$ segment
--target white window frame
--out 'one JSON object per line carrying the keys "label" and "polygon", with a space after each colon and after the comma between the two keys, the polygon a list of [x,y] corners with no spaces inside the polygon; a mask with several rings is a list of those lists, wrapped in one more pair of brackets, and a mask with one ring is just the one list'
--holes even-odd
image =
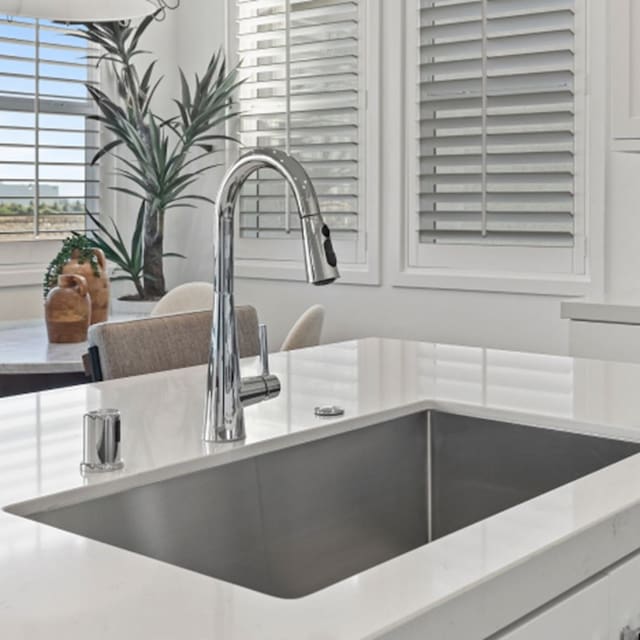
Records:
{"label": "white window frame", "polygon": [[[477,264],[453,268],[419,266],[415,203],[418,195],[416,180],[417,142],[411,123],[417,122],[417,60],[418,32],[415,21],[420,0],[408,0],[403,19],[403,37],[406,42],[403,101],[402,111],[405,119],[404,196],[403,219],[395,238],[399,259],[393,277],[393,286],[577,296],[603,291],[604,251],[605,157],[607,152],[606,49],[606,4],[595,0],[577,0],[576,25],[576,245],[573,274],[545,274],[531,269],[531,262],[523,272],[496,268],[477,268]],[[473,247],[439,246],[440,252],[450,251],[451,264],[464,252],[477,260],[477,250],[490,250],[490,247]],[[514,246],[514,261],[520,259],[521,250]]]}
{"label": "white window frame", "polygon": [[[364,75],[364,89],[361,93],[360,109],[359,176],[359,236],[356,260],[348,262],[340,259],[340,240],[333,239],[341,276],[337,283],[349,284],[380,285],[380,216],[379,212],[380,190],[380,71],[381,61],[380,0],[359,0],[363,18],[360,22],[360,37],[363,54],[360,58],[360,73]],[[237,277],[274,280],[305,281],[302,246],[299,247],[299,258],[293,259],[287,257],[284,243],[291,244],[293,240],[242,238],[239,234],[237,219],[234,228],[235,252],[235,272]],[[238,59],[235,43],[235,14],[236,0],[225,0],[226,20],[225,47],[229,66],[236,64]],[[226,148],[226,166],[230,165],[238,156],[241,151],[235,143],[227,143]],[[269,257],[250,258],[257,253],[257,244],[260,248],[260,253]],[[227,131],[230,136],[235,133],[233,125],[228,125]],[[284,253],[285,259],[277,258]]]}
{"label": "white window frame", "polygon": [[[21,240],[0,242],[0,288],[5,288],[42,285],[46,267],[59,250],[61,243],[60,239],[32,237]],[[111,213],[113,200],[108,187],[106,177],[108,172],[114,168],[111,160],[103,158],[97,171],[99,178],[97,193],[100,203],[100,213]],[[11,110],[29,112],[29,105],[34,100],[26,96],[0,98],[0,104],[10,104]],[[114,85],[102,66],[100,71],[96,70],[95,65],[89,64],[90,79],[99,78],[101,86]],[[45,98],[41,100],[56,107],[50,112],[69,113],[65,109],[66,101]],[[99,146],[103,135],[102,128],[98,127],[99,134],[94,134],[92,142]],[[70,107],[77,110],[77,105],[73,102]]]}

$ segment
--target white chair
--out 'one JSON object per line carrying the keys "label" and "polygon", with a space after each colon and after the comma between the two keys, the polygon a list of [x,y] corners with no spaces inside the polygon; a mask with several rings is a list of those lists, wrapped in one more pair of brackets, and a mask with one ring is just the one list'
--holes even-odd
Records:
{"label": "white chair", "polygon": [[314,305],[306,310],[294,324],[281,346],[281,351],[287,351],[319,345],[325,314],[325,308],[321,305]]}
{"label": "white chair", "polygon": [[206,282],[189,282],[176,287],[163,296],[157,303],[151,312],[150,316],[155,316],[205,310],[211,310],[213,306],[213,285]]}

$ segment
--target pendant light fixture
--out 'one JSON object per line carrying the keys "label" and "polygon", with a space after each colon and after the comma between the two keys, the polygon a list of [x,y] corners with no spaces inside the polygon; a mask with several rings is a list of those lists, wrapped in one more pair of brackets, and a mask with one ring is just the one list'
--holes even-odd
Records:
{"label": "pendant light fixture", "polygon": [[171,3],[164,0],[0,0],[0,16],[39,18],[67,22],[95,22],[124,20],[142,17],[160,9],[175,9],[179,4],[179,0],[175,0]]}

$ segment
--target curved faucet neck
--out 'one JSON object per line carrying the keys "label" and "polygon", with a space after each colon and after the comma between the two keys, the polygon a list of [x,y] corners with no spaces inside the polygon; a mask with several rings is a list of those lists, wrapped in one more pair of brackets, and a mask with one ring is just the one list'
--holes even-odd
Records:
{"label": "curved faucet neck", "polygon": [[234,163],[225,176],[219,189],[216,201],[216,217],[233,217],[242,186],[253,173],[261,169],[271,168],[277,172],[288,182],[295,197],[300,218],[313,215],[319,215],[320,211],[314,187],[305,170],[294,158],[279,150],[267,148],[258,148],[243,155]]}

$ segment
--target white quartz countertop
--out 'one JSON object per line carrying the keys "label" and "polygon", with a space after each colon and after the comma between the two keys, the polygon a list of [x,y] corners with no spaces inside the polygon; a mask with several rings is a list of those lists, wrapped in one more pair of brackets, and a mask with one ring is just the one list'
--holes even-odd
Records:
{"label": "white quartz countertop", "polygon": [[[640,547],[640,454],[302,598],[285,601],[45,526],[0,510],[0,638],[86,640],[178,639],[183,640],[351,640],[386,637],[424,638],[484,638]],[[203,445],[200,435],[206,368],[199,367],[0,399],[0,508],[37,499],[45,506],[63,505],[111,491],[336,434],[428,408],[640,441],[640,365],[373,338],[272,355],[271,364],[283,383],[280,397],[246,409],[247,441],[231,445]],[[82,479],[78,466],[81,454],[81,421],[84,411],[101,407],[118,407],[122,412],[124,471]],[[346,410],[343,418],[326,420],[314,417],[313,408],[320,404],[338,404]],[[251,359],[242,363],[247,372],[257,364]],[[28,512],[29,502],[16,510]]]}

